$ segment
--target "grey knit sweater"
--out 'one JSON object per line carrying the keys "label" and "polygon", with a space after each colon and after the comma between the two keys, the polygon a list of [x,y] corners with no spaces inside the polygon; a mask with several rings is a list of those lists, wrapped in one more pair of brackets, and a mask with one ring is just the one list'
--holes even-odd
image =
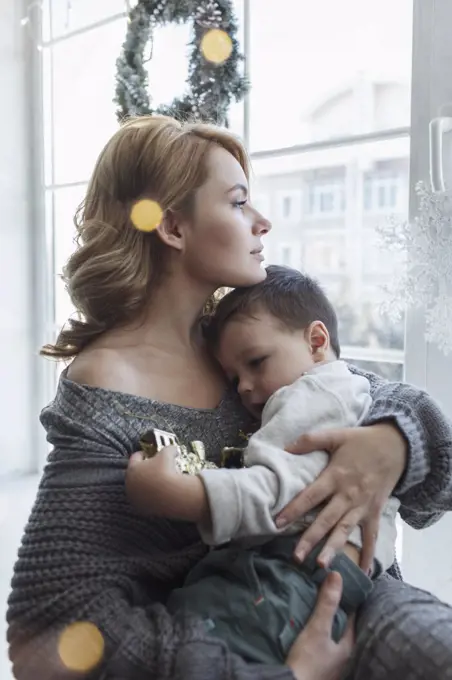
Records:
{"label": "grey knit sweater", "polygon": [[[103,663],[89,676],[98,680],[289,680],[293,677],[289,668],[248,665],[230,653],[223,642],[206,635],[196,621],[170,617],[163,606],[170,589],[180,584],[192,565],[206,552],[193,525],[140,518],[128,503],[124,488],[124,475],[129,455],[139,448],[140,435],[153,426],[176,432],[181,442],[202,439],[212,460],[217,460],[223,446],[240,444],[239,430],[249,432],[253,425],[234,393],[228,390],[218,408],[201,410],[179,407],[120,393],[75,384],[62,376],[55,400],[42,413],[41,420],[53,446],[23,538],[14,572],[8,612],[10,654],[17,680],[53,680],[74,677],[63,669],[57,654],[58,635],[69,622],[86,619],[96,624],[105,639]],[[407,469],[396,492],[402,502],[401,516],[413,526],[421,528],[430,524],[452,507],[452,427],[429,396],[410,386],[384,382],[375,376],[364,374],[370,379],[374,402],[367,420],[368,424],[390,419],[396,422],[410,444]]]}

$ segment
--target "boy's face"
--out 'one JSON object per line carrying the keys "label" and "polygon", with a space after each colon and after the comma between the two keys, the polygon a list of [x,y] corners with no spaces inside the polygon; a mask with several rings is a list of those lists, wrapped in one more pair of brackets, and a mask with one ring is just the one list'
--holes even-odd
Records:
{"label": "boy's face", "polygon": [[244,405],[253,415],[260,418],[263,409],[268,399],[281,387],[291,384],[305,372],[311,369],[316,362],[305,329],[294,331],[283,326],[283,324],[266,312],[260,311],[248,317],[234,316],[226,325],[221,335],[217,357],[228,378],[235,383]]}

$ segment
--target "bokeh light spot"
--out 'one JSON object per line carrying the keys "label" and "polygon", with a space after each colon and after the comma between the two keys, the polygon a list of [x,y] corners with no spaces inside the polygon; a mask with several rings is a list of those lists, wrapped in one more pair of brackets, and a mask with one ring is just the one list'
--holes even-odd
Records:
{"label": "bokeh light spot", "polygon": [[62,633],[59,640],[58,651],[61,661],[68,670],[76,672],[88,672],[95,668],[101,661],[104,653],[104,640],[102,635],[96,626],[89,622],[78,622],[68,626]]}
{"label": "bokeh light spot", "polygon": [[233,45],[230,36],[224,31],[220,29],[211,29],[205,33],[201,41],[201,50],[204,56],[207,60],[216,64],[221,64],[229,58],[231,54]]}
{"label": "bokeh light spot", "polygon": [[163,212],[159,204],[155,201],[147,199],[143,199],[135,203],[131,209],[130,218],[133,224],[138,230],[146,232],[151,232],[160,225],[163,217]]}

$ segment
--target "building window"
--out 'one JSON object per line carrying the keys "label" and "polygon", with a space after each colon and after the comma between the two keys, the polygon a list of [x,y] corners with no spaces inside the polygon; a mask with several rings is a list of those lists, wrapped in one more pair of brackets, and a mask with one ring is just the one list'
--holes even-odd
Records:
{"label": "building window", "polygon": [[278,191],[277,196],[278,218],[283,220],[296,222],[301,219],[301,206],[302,196],[300,191],[292,191],[286,190],[284,191]]}
{"label": "building window", "polygon": [[395,173],[387,174],[377,174],[368,174],[364,179],[363,202],[363,207],[366,212],[375,212],[396,211],[401,202],[401,177]]}
{"label": "building window", "polygon": [[346,203],[345,198],[345,190],[344,181],[340,180],[332,182],[312,182],[309,186],[307,212],[313,216],[329,216],[341,214],[345,212]]}
{"label": "building window", "polygon": [[282,246],[281,249],[281,264],[285,266],[291,266],[292,256],[292,250],[290,246]]}
{"label": "building window", "polygon": [[289,196],[285,196],[283,199],[282,209],[283,217],[285,218],[289,218],[291,214],[292,200],[293,199]]}
{"label": "building window", "polygon": [[289,241],[285,243],[279,243],[277,249],[276,258],[272,261],[277,264],[288,267],[299,269],[301,265],[301,249],[299,241]]}

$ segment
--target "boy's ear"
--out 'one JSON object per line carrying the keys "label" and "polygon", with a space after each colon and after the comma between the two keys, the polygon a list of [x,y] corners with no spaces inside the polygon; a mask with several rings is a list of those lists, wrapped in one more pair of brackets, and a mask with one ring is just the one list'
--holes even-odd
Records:
{"label": "boy's ear", "polygon": [[306,332],[309,345],[310,346],[312,355],[316,358],[325,355],[330,348],[330,339],[328,331],[325,325],[320,321],[315,321],[311,323]]}

